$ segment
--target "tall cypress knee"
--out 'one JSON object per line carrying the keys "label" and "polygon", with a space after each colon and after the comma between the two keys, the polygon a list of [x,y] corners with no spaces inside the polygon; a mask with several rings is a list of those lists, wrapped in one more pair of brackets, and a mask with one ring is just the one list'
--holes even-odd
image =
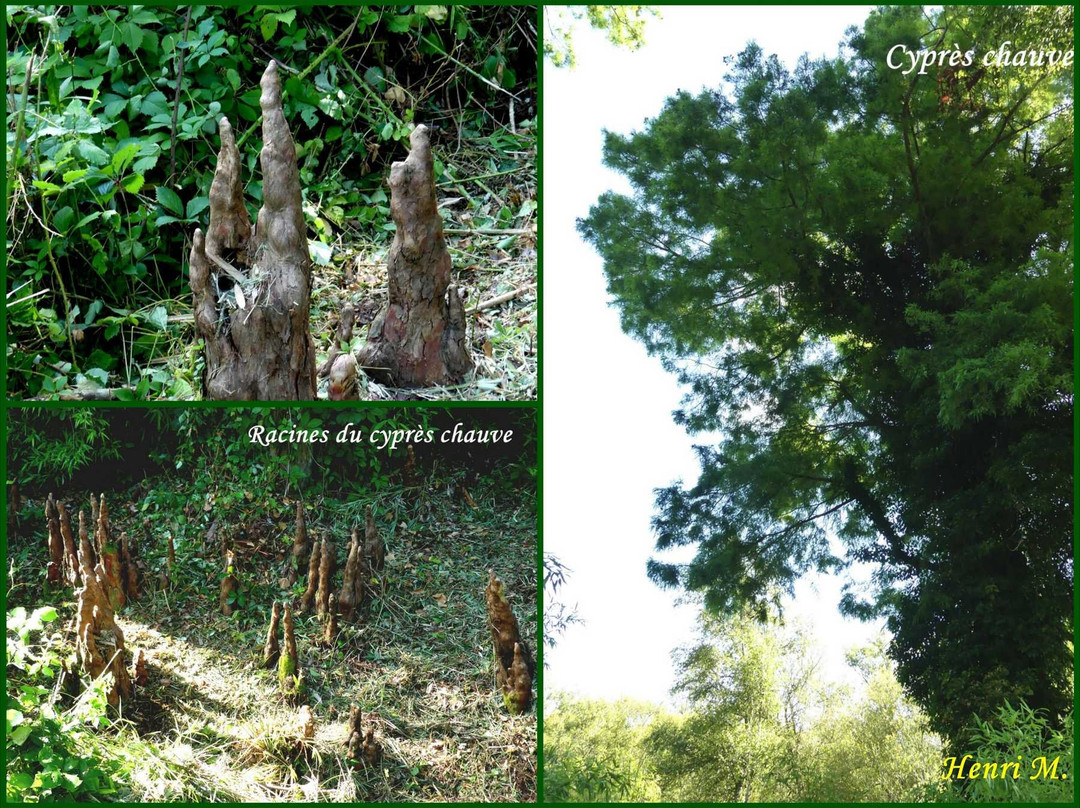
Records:
{"label": "tall cypress knee", "polygon": [[434,169],[428,127],[421,125],[415,128],[410,137],[411,150],[406,160],[392,164],[389,181],[391,188],[391,213],[397,229],[388,258],[389,304],[371,325],[367,342],[358,355],[365,371],[380,382],[409,387],[457,382],[474,366],[466,344],[466,328],[464,307],[457,289],[450,283],[451,259],[445,241],[435,193]]}
{"label": "tall cypress knee", "polygon": [[315,354],[309,326],[311,275],[295,146],[283,113],[281,88],[276,63],[271,60],[262,77],[263,147],[260,157],[263,179],[263,204],[253,231],[243,201],[241,159],[228,119],[220,121],[221,148],[210,193],[210,222],[206,233],[196,229],[189,261],[189,275],[194,301],[196,329],[205,346],[204,396],[209,399],[250,400],[310,400],[315,398]]}

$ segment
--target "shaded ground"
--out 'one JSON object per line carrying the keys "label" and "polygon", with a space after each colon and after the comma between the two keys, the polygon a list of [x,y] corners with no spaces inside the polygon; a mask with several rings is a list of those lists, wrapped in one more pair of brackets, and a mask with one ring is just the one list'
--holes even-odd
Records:
{"label": "shaded ground", "polygon": [[[124,760],[123,788],[116,798],[133,801],[185,800],[294,801],[536,800],[536,715],[509,717],[496,690],[483,594],[489,568],[503,579],[527,640],[536,648],[536,498],[484,480],[463,489],[461,481],[394,489],[364,502],[309,501],[308,532],[333,538],[341,567],[349,529],[371,503],[388,546],[387,564],[364,622],[342,625],[335,648],[321,648],[312,643],[323,631],[314,614],[296,620],[300,660],[318,730],[312,741],[300,741],[298,710],[279,697],[275,673],[259,667],[271,600],[300,596],[307,574],[288,593],[280,589],[283,558],[291,543],[295,504],[251,508],[231,516],[192,502],[187,520],[159,518],[149,498],[113,499],[113,527],[137,538],[147,590],[142,599],[124,609],[119,619],[130,653],[139,647],[147,654],[149,678],[115,728],[102,734],[104,754]],[[385,755],[380,769],[352,770],[346,758],[344,722],[351,704],[358,704],[382,741]],[[223,536],[240,550],[241,608],[230,618],[218,610],[218,542]],[[166,530],[173,532],[178,561],[169,590],[151,591],[164,564]],[[25,532],[45,540],[36,502],[28,502],[20,513]],[[86,501],[88,494],[65,492],[71,506]],[[25,602],[29,593],[16,587],[8,595]],[[72,614],[69,594],[60,619]],[[215,520],[219,527],[208,539],[206,527]]]}

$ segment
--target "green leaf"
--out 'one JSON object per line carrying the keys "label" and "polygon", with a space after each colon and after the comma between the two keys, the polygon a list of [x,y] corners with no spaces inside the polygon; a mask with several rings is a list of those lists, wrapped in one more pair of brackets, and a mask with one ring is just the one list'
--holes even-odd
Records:
{"label": "green leaf", "polygon": [[149,94],[142,102],[140,110],[141,114],[152,117],[161,114],[170,114],[167,98],[161,91],[156,91]]}
{"label": "green leaf", "polygon": [[58,615],[55,607],[49,606],[46,606],[40,607],[32,615],[43,623],[51,622],[57,619]]}
{"label": "green leaf", "polygon": [[72,207],[66,206],[55,212],[53,219],[53,225],[55,229],[62,233],[66,233],[75,217],[75,213]]}
{"label": "green leaf", "polygon": [[237,70],[233,68],[228,68],[226,71],[226,77],[235,92],[239,89],[241,82],[240,76]]}
{"label": "green leaf", "polygon": [[114,174],[122,171],[139,152],[141,147],[139,143],[130,143],[115,152],[111,160],[111,167]]}
{"label": "green leaf", "polygon": [[391,122],[387,122],[383,127],[380,134],[381,139],[386,140],[392,138],[395,128],[394,124]]}
{"label": "green leaf", "polygon": [[411,15],[400,15],[392,17],[386,24],[387,30],[393,33],[404,33],[410,30],[415,16]]}
{"label": "green leaf", "polygon": [[156,164],[158,159],[158,154],[143,157],[135,161],[132,167],[133,170],[138,173],[145,174],[153,168]]}
{"label": "green leaf", "polygon": [[33,784],[35,779],[32,774],[23,772],[8,775],[8,787],[18,791],[22,791],[30,788]]}
{"label": "green leaf", "polygon": [[64,183],[66,184],[70,184],[78,180],[82,179],[85,175],[89,173],[89,169],[80,169],[66,172],[62,176]]}
{"label": "green leaf", "polygon": [[448,15],[448,7],[444,5],[417,5],[415,8],[416,12],[423,15],[437,23],[445,21]]}
{"label": "green leaf", "polygon": [[160,331],[166,331],[168,323],[168,314],[165,306],[156,306],[149,314],[144,315],[147,323],[153,326]]}
{"label": "green leaf", "polygon": [[271,13],[264,15],[260,23],[260,28],[264,41],[269,41],[274,35],[277,29],[278,23],[278,18],[276,14]]}
{"label": "green leaf", "polygon": [[84,217],[76,224],[74,229],[77,230],[86,224],[99,218],[103,215],[101,211],[96,211]]}
{"label": "green leaf", "polygon": [[365,71],[364,78],[366,82],[374,87],[380,93],[384,92],[386,88],[385,75],[382,69],[376,66],[372,66]]}
{"label": "green leaf", "polygon": [[77,153],[89,162],[99,166],[109,162],[109,155],[101,148],[91,141],[87,140],[80,140],[76,146]]}
{"label": "green leaf", "polygon": [[330,265],[333,252],[333,247],[318,241],[309,241],[309,251],[311,259],[317,264],[321,266],[326,266]]}
{"label": "green leaf", "polygon": [[11,734],[8,736],[8,740],[16,746],[21,746],[28,738],[32,731],[32,725],[28,724],[23,724],[13,730]]}
{"label": "green leaf", "polygon": [[143,32],[140,26],[133,22],[129,22],[123,27],[121,37],[123,42],[133,54],[141,47],[143,39]]}
{"label": "green leaf", "polygon": [[295,20],[296,12],[294,9],[276,14],[277,19],[282,23],[287,24],[292,24]]}
{"label": "green leaf", "polygon": [[142,188],[145,182],[144,177],[138,174],[135,174],[126,179],[121,185],[126,192],[134,194],[139,192]]}
{"label": "green leaf", "polygon": [[63,189],[59,186],[49,182],[40,180],[35,180],[31,184],[44,192],[43,196],[48,196],[60,193]]}
{"label": "green leaf", "polygon": [[186,218],[193,219],[210,205],[208,197],[197,196],[191,199],[186,206]]}
{"label": "green leaf", "polygon": [[157,200],[162,206],[173,213],[178,217],[183,215],[183,204],[179,196],[176,192],[164,185],[158,185],[155,192]]}

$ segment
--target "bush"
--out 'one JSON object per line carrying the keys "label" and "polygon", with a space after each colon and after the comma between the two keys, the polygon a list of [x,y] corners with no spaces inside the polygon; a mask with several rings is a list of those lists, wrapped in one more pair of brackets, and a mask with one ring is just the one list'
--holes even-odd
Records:
{"label": "bush", "polygon": [[58,618],[56,608],[43,605],[29,614],[21,607],[8,612],[6,641],[9,703],[6,716],[7,800],[15,802],[33,802],[67,800],[110,794],[115,767],[96,758],[93,735],[87,730],[109,724],[107,696],[108,682],[100,680],[87,688],[71,708],[59,710],[52,686],[61,666],[73,661],[62,659],[60,633],[48,631],[47,626]]}
{"label": "bush", "polygon": [[[976,717],[969,731],[970,740],[966,751],[955,754],[958,762],[967,754],[974,763],[1005,763],[1020,762],[1019,776],[949,780],[947,786],[935,796],[940,802],[1073,802],[1073,721],[1071,712],[1062,718],[1057,726],[1053,725],[1043,711],[1033,710],[1022,702],[1015,708],[1007,702],[996,711],[992,720],[984,721]],[[1058,760],[1055,780],[1045,776],[1031,779],[1039,770],[1036,760],[1044,757],[1049,768]]]}

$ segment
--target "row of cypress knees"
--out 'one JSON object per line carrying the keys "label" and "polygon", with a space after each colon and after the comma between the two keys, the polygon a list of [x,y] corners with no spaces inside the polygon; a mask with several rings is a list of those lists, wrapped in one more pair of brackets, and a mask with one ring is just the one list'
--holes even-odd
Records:
{"label": "row of cypress knees", "polygon": [[[188,260],[196,331],[204,345],[203,391],[205,398],[266,401],[315,399],[317,390],[314,343],[309,329],[312,277],[295,144],[284,116],[277,64],[271,60],[261,78],[263,203],[253,227],[244,202],[241,156],[228,118],[219,120],[221,146],[209,195],[210,208],[208,230],[196,229]],[[451,258],[446,245],[435,193],[434,163],[428,127],[419,124],[410,135],[410,153],[405,161],[393,163],[390,170],[391,214],[397,229],[388,255],[388,303],[372,322],[365,345],[354,356],[348,349],[356,312],[350,303],[342,307],[334,347],[317,375],[329,377],[328,394],[331,399],[358,399],[360,368],[381,383],[402,387],[418,387],[459,382],[474,365],[466,343],[466,323],[463,296],[451,282]]]}
{"label": "row of cypress knees", "polygon": [[[66,507],[49,494],[45,509],[49,558],[46,577],[49,584],[67,584],[74,588],[77,600],[75,620],[76,658],[82,672],[93,680],[111,673],[108,701],[114,707],[149,680],[143,649],[136,649],[128,670],[123,632],[115,620],[116,611],[140,597],[142,575],[126,532],[113,537],[105,496],[91,497],[92,539],[83,510],[79,511],[77,544]],[[368,600],[367,585],[373,574],[382,572],[386,562],[386,547],[367,508],[363,541],[357,528],[353,529],[340,593],[331,592],[335,555],[331,541],[314,542],[308,562],[308,583],[296,607],[301,611],[315,610],[326,626],[319,644],[333,646],[336,637],[338,617],[354,620]],[[491,571],[485,596],[495,659],[495,679],[509,713],[520,714],[530,710],[535,663],[503,591],[503,584]],[[280,687],[287,698],[297,701],[304,693],[291,604],[274,602],[262,662],[266,668],[277,666]],[[359,706],[351,707],[346,741],[350,758],[359,764],[378,765],[383,750],[371,727],[363,731]],[[298,502],[296,527],[290,572],[281,582],[290,587],[297,581],[298,569],[308,541],[303,505]],[[228,616],[234,608],[230,594],[238,589],[234,554],[229,550],[220,596],[220,609]],[[61,688],[74,694],[82,687],[78,672],[65,668],[61,673]],[[313,735],[314,719],[309,706],[301,705],[301,726],[304,737]],[[166,569],[170,574],[175,565],[175,549],[170,535],[167,547]],[[279,625],[283,632],[284,653],[278,639]],[[160,582],[168,586],[168,573]]]}

